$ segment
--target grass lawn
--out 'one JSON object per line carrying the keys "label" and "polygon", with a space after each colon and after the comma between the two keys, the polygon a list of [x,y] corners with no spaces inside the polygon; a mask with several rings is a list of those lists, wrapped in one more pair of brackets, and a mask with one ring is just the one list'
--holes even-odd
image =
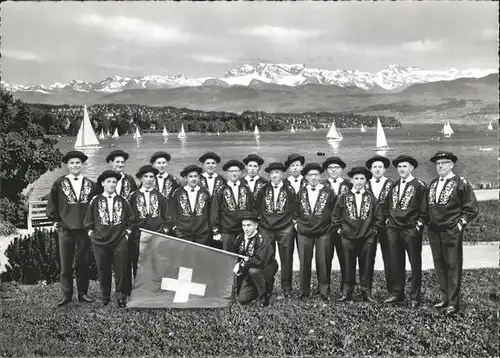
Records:
{"label": "grass lawn", "polygon": [[[357,302],[324,305],[317,296],[303,302],[296,299],[275,299],[268,308],[242,307],[235,303],[224,309],[206,310],[179,310],[119,309],[115,302],[104,308],[98,301],[93,304],[82,304],[75,301],[66,307],[54,308],[60,293],[58,285],[21,286],[11,283],[1,283],[0,294],[2,298],[0,334],[0,356],[207,356],[264,356],[303,355],[318,356],[371,355],[394,356],[410,355],[431,356],[498,356],[498,292],[498,269],[482,269],[465,271],[462,286],[462,311],[454,318],[445,317],[431,307],[438,301],[438,283],[433,271],[423,272],[423,308],[410,309],[407,303],[393,307]],[[374,298],[381,302],[386,296],[381,272],[377,272],[374,283]],[[98,298],[98,282],[91,282],[90,294]],[[338,288],[338,271],[333,274],[332,288]],[[298,287],[297,275],[293,283]]]}

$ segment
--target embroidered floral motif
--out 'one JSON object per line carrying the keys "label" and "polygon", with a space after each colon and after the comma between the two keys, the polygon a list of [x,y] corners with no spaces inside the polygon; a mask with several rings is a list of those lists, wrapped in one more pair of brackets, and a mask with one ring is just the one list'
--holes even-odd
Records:
{"label": "embroidered floral motif", "polygon": [[206,193],[202,192],[203,193],[198,192],[198,196],[197,201],[195,205],[195,212],[196,216],[202,216],[208,197]]}
{"label": "embroidered floral motif", "polygon": [[70,204],[75,204],[77,200],[76,197],[75,193],[72,188],[70,181],[67,179],[65,179],[61,181],[61,188],[67,200],[67,203]]}
{"label": "embroidered floral motif", "polygon": [[223,191],[223,196],[226,202],[227,207],[230,212],[235,211],[236,209],[236,205],[234,197],[231,189],[227,187]]}
{"label": "embroidered floral motif", "polygon": [[90,195],[92,191],[92,185],[90,181],[88,179],[84,178],[83,179],[83,184],[82,189],[80,195],[80,203],[88,203],[90,198]]}
{"label": "embroidered floral motif", "polygon": [[307,192],[306,190],[302,190],[301,192],[300,190],[300,202],[305,216],[310,216],[311,214],[311,210],[308,198]]}
{"label": "embroidered floral motif", "polygon": [[122,222],[122,217],[123,207],[122,200],[116,199],[118,200],[114,200],[113,209],[113,221],[112,225],[120,225]]}
{"label": "embroidered floral motif", "polygon": [[149,213],[151,218],[155,218],[159,216],[159,207],[160,199],[156,193],[151,192],[150,195],[150,208]]}
{"label": "embroidered floral motif", "polygon": [[142,194],[137,196],[136,207],[139,214],[139,216],[141,219],[145,219],[147,216],[147,210],[145,198],[144,194],[140,193]]}
{"label": "embroidered floral motif", "polygon": [[432,183],[429,190],[429,194],[428,199],[429,197],[429,202],[428,200],[429,205],[433,205],[436,204],[436,190],[438,182],[436,181]]}
{"label": "embroidered floral motif", "polygon": [[388,180],[387,179],[379,195],[379,197],[378,201],[380,202],[384,202],[388,194],[390,189],[391,184],[392,183]]}
{"label": "embroidered floral motif", "polygon": [[188,196],[186,192],[182,192],[179,199],[180,205],[182,211],[182,215],[185,216],[190,216],[191,210]]}
{"label": "embroidered floral motif", "polygon": [[370,211],[372,198],[371,195],[363,195],[363,196],[360,213],[360,218],[364,220],[366,220],[368,217]]}
{"label": "embroidered floral motif", "polygon": [[255,245],[257,238],[255,235],[253,238],[250,238],[249,242],[247,247],[245,247],[245,241],[243,236],[239,246],[239,250],[240,254],[243,254],[250,257],[253,257],[255,253]]}
{"label": "embroidered floral motif", "polygon": [[222,179],[217,176],[215,179],[214,186],[214,194],[222,187],[224,183]]}
{"label": "embroidered floral motif", "polygon": [[443,205],[447,205],[456,186],[456,182],[453,180],[449,180],[448,182],[443,189],[440,194],[439,200],[439,204]]}
{"label": "embroidered floral motif", "polygon": [[126,198],[130,195],[131,185],[131,184],[127,178],[128,177],[124,177],[122,181],[121,193],[120,195]]}
{"label": "embroidered floral motif", "polygon": [[261,181],[257,181],[255,185],[253,195],[254,193],[254,198],[256,198],[258,193],[260,190],[265,184],[265,182]]}
{"label": "embroidered floral motif", "polygon": [[356,220],[357,218],[357,214],[355,206],[355,200],[354,195],[351,194],[350,196],[349,194],[345,196],[345,202],[347,210],[347,212],[349,220]]}
{"label": "embroidered floral motif", "polygon": [[246,191],[244,186],[240,186],[239,189],[239,199],[238,197],[239,205],[239,209],[242,210],[246,210],[247,200],[247,191]]}
{"label": "embroidered floral motif", "polygon": [[341,185],[340,183],[340,194],[344,194],[348,192],[348,188],[349,189],[347,185],[342,183]]}
{"label": "embroidered floral motif", "polygon": [[101,197],[101,200],[99,200],[98,205],[98,212],[100,220],[100,223],[102,226],[106,226],[110,225],[110,221],[108,207],[107,200],[105,197]]}
{"label": "embroidered floral motif", "polygon": [[314,211],[314,215],[318,216],[322,216],[328,200],[328,192],[323,190],[322,190],[317,200]]}
{"label": "embroidered floral motif", "polygon": [[403,196],[401,199],[400,204],[400,209],[403,210],[407,210],[407,209],[415,191],[415,186],[413,185],[407,185]]}
{"label": "embroidered floral motif", "polygon": [[280,190],[276,204],[276,206],[274,209],[275,213],[279,214],[283,214],[284,212],[285,207],[286,203],[286,195],[285,190]]}
{"label": "embroidered floral motif", "polygon": [[397,207],[399,196],[399,185],[395,185],[392,190],[392,208],[394,211]]}

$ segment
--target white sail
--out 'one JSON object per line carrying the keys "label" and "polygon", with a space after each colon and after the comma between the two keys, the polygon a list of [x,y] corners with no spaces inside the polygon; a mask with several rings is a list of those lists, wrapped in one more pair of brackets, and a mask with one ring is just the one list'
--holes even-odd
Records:
{"label": "white sail", "polygon": [[255,125],[254,133],[255,135],[259,135],[260,133],[257,125]]}
{"label": "white sail", "polygon": [[363,124],[362,123],[360,130],[362,132],[366,132],[367,131]]}
{"label": "white sail", "polygon": [[115,130],[113,134],[112,138],[115,139],[119,138],[118,130],[116,127]]}
{"label": "white sail", "polygon": [[165,124],[163,128],[162,136],[168,136],[169,135],[167,130],[166,129]]}
{"label": "white sail", "polygon": [[377,129],[376,144],[376,148],[379,149],[392,149],[390,148],[389,148],[388,144],[383,127],[382,126],[379,118],[377,118]]}
{"label": "white sail", "polygon": [[492,131],[493,129],[492,122],[491,119],[487,128],[488,130]]}
{"label": "white sail", "polygon": [[178,135],[178,138],[181,139],[187,138],[184,128],[183,123],[181,126],[181,129]]}
{"label": "white sail", "polygon": [[444,137],[451,137],[452,134],[454,134],[454,132],[449,122],[448,121],[444,124],[443,129],[443,133]]}
{"label": "white sail", "polygon": [[110,137],[111,136],[109,132],[109,128],[106,133],[106,137]]}
{"label": "white sail", "polygon": [[98,139],[94,131],[90,121],[86,105],[84,107],[84,117],[82,121],[79,129],[74,147],[77,148],[97,148],[101,147]]}
{"label": "white sail", "polygon": [[104,134],[103,130],[102,128],[99,136],[99,139],[105,139],[106,138]]}
{"label": "white sail", "polygon": [[295,133],[296,132],[294,128],[293,124],[292,124],[290,132],[293,133]]}
{"label": "white sail", "polygon": [[133,138],[134,140],[138,140],[142,139],[142,136],[139,130],[138,125],[136,128],[135,134],[134,132]]}
{"label": "white sail", "polygon": [[338,131],[335,125],[335,122],[333,121],[332,125],[327,135],[327,139],[330,141],[342,141],[343,137],[339,130]]}

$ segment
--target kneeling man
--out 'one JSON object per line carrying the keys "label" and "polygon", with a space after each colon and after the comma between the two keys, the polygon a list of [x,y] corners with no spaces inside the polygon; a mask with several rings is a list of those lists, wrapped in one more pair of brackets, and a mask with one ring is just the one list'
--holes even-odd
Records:
{"label": "kneeling man", "polygon": [[278,269],[278,265],[274,254],[274,250],[269,241],[264,239],[257,230],[258,226],[258,213],[254,211],[239,212],[239,218],[241,221],[243,233],[237,236],[233,244],[232,251],[241,255],[247,256],[246,260],[241,258],[234,268],[234,272],[236,276],[236,292],[238,301],[242,304],[252,302],[256,303],[262,307],[268,306],[269,302],[269,297],[268,293],[271,293],[274,283],[274,277]]}

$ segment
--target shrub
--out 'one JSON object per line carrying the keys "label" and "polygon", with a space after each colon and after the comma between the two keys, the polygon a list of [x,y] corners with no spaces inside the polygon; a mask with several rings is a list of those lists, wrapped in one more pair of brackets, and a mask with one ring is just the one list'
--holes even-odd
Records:
{"label": "shrub", "polygon": [[0,218],[11,223],[14,225],[24,224],[27,210],[26,202],[24,198],[20,197],[16,203],[4,197],[0,198]]}
{"label": "shrub", "polygon": [[[14,239],[6,249],[5,254],[8,260],[6,267],[6,271],[1,274],[1,281],[16,281],[25,284],[34,284],[44,280],[47,284],[59,281],[60,267],[60,259],[59,252],[58,235],[57,231],[51,230],[37,230],[32,234],[27,236]],[[97,280],[97,270],[94,257],[90,249],[89,251],[91,279]]]}
{"label": "shrub", "polygon": [[0,217],[0,236],[7,236],[12,234],[16,232],[16,228],[11,222]]}

